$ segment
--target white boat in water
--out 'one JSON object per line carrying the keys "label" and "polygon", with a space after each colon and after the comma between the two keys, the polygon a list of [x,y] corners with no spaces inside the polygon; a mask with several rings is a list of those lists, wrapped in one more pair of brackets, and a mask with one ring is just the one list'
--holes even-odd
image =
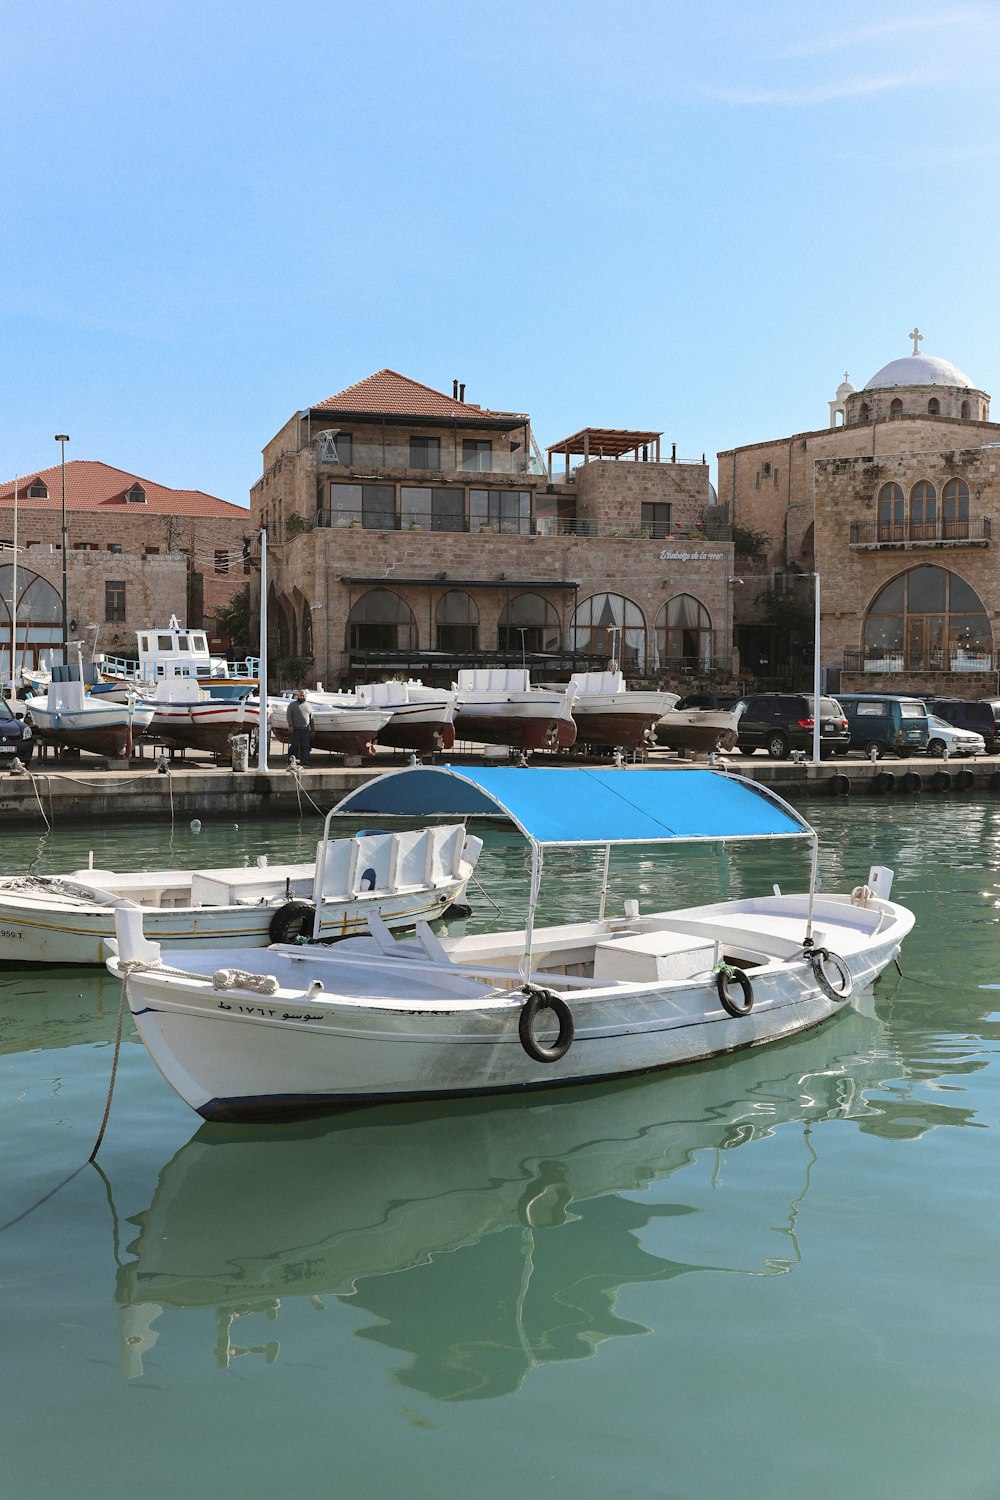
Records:
{"label": "white boat in water", "polygon": [[528,669],[480,668],[460,670],[453,686],[456,697],[455,735],[458,740],[509,746],[522,752],[543,749],[567,748],[576,741],[577,729],[572,713],[573,690],[562,685],[557,688],[532,686]]}
{"label": "white boat in water", "polygon": [[[816,894],[817,838],[799,813],[754,782],[709,770],[449,768],[416,767],[374,779],[345,797],[336,810],[357,815],[506,814],[530,840],[532,868],[528,919],[522,930],[440,939],[418,923],[416,940],[397,942],[377,917],[369,919],[371,935],[324,950],[274,946],[264,956],[242,951],[164,955],[141,935],[141,913],[117,913],[118,953],[108,967],[123,979],[138,1030],[157,1066],[181,1097],[206,1118],[227,1121],[298,1117],[358,1102],[528,1091],[648,1072],[791,1036],[829,1019],[896,957],[914,917],[888,899],[892,872],[877,866],[851,894]],[[783,838],[812,842],[809,889],[643,914],[631,899],[619,918],[605,915],[607,872],[611,846]],[[605,874],[597,913],[592,919],[541,929],[534,921],[545,851],[603,846]]]}
{"label": "white boat in water", "polygon": [[140,911],[147,933],[172,948],[206,950],[257,948],[303,936],[321,942],[367,931],[370,913],[391,928],[436,919],[461,900],[481,849],[481,840],[466,836],[462,823],[434,825],[415,832],[369,832],[331,841],[327,822],[314,863],[270,865],[265,859],[250,867],[126,872],[88,868],[54,876],[11,876],[0,878],[0,962],[97,965],[106,959],[105,940],[114,938],[116,910]]}
{"label": "white boat in water", "polygon": [[132,694],[124,703],[88,695],[79,665],[55,665],[52,669],[52,679],[45,694],[31,697],[25,716],[39,740],[56,746],[87,751],[117,759],[128,759],[131,755],[136,741],[145,734],[153,718],[153,709],[143,704]]}

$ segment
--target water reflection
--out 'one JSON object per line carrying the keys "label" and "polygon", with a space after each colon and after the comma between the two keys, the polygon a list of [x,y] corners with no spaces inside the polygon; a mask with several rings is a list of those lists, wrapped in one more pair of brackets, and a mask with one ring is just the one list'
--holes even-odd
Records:
{"label": "water reflection", "polygon": [[[872,1017],[850,1011],[814,1035],[674,1074],[611,1089],[579,1089],[530,1103],[483,1101],[422,1108],[380,1108],[347,1117],[321,1132],[204,1126],[163,1168],[149,1208],[128,1220],[139,1229],[119,1267],[116,1287],[122,1375],[139,1376],[145,1351],[170,1331],[170,1309],[203,1309],[213,1315],[206,1331],[221,1366],[249,1352],[270,1363],[280,1355],[281,1307],[298,1298],[320,1307],[331,1295],[375,1317],[360,1334],[409,1356],[397,1379],[441,1400],[478,1399],[515,1390],[537,1364],[587,1357],[605,1340],[648,1331],[616,1308],[622,1288],[694,1274],[784,1275],[798,1264],[797,1220],[807,1209],[809,1177],[822,1134],[812,1128],[821,1120],[854,1120],[862,1129],[898,1134],[895,1100],[871,1102],[865,1093],[900,1075],[885,1026]],[[709,1206],[727,1212],[725,1160],[780,1131],[789,1133],[793,1149],[780,1153],[741,1230],[741,1252],[705,1264],[683,1251],[680,1220],[703,1212],[656,1187],[710,1151],[718,1159]],[[967,1124],[968,1111],[907,1096],[906,1127],[918,1135],[935,1124]],[[255,1312],[271,1319],[265,1340],[242,1339],[239,1320]]]}

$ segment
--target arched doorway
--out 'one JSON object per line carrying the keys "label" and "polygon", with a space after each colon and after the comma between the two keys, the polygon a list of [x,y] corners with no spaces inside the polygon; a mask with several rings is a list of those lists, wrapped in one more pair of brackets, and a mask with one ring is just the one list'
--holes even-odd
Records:
{"label": "arched doorway", "polygon": [[[33,670],[41,665],[43,657],[50,661],[57,655],[62,657],[62,607],[60,594],[46,579],[23,567],[17,568],[17,599],[13,602],[14,572],[13,564],[5,564],[0,567],[0,677],[5,682],[24,669]],[[12,639],[12,624],[16,615],[16,643]]]}
{"label": "arched doorway", "polygon": [[468,592],[456,589],[445,592],[438,601],[435,612],[436,641],[435,649],[441,652],[462,653],[478,651],[479,619],[477,607]]}
{"label": "arched doorway", "polygon": [[498,646],[500,651],[534,653],[557,652],[560,647],[559,616],[553,605],[537,594],[525,593],[511,600],[501,612],[498,630]]}
{"label": "arched doorway", "polygon": [[593,595],[581,602],[574,615],[571,630],[572,648],[576,651],[618,660],[622,666],[640,672],[645,669],[646,651],[645,618],[641,610],[633,601],[616,594],[602,593]]}
{"label": "arched doorway", "polygon": [[658,670],[669,668],[679,670],[686,668],[699,671],[711,670],[713,653],[713,636],[711,616],[703,604],[694,596],[684,593],[676,596],[665,604],[658,613],[655,626],[656,664]]}
{"label": "arched doorway", "polygon": [[988,670],[992,658],[993,638],[988,616],[976,591],[956,573],[928,564],[909,570],[887,583],[874,598],[863,623],[864,666],[867,671],[971,671]]}

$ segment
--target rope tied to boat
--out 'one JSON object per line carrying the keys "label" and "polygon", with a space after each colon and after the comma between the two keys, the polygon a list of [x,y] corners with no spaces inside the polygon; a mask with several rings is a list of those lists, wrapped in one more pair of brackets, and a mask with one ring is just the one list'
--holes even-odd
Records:
{"label": "rope tied to boat", "polygon": [[876,898],[876,893],[866,884],[854,888],[851,893],[851,901],[853,905],[863,908],[868,908]]}

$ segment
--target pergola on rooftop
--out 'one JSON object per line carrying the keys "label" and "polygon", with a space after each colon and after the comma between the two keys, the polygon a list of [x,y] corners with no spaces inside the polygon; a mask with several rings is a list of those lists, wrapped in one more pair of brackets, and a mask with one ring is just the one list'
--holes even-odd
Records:
{"label": "pergola on rooftop", "polygon": [[586,462],[592,459],[625,458],[634,461],[660,462],[660,432],[588,427],[566,439],[548,447],[548,474],[551,481],[554,455],[562,455],[565,459],[565,474],[569,477],[571,458],[581,458]]}

